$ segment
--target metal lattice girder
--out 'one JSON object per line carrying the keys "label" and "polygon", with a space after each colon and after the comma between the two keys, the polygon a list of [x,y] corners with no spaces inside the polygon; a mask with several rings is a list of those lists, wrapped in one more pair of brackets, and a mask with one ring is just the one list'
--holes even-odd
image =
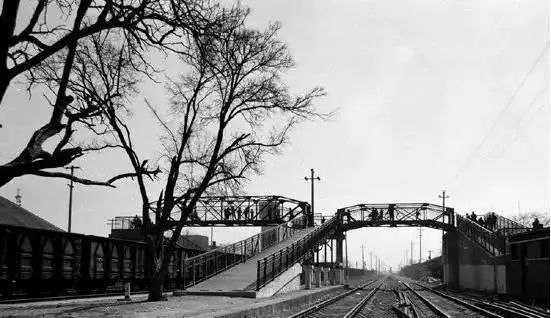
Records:
{"label": "metal lattice girder", "polygon": [[[265,226],[276,225],[286,223],[299,216],[310,214],[310,208],[309,203],[281,196],[205,196],[198,201],[194,210],[185,222],[186,226]],[[180,219],[182,206],[177,206],[172,213],[169,221],[176,222]]]}
{"label": "metal lattice girder", "polygon": [[454,228],[454,212],[453,208],[446,207],[445,210],[442,206],[426,203],[382,203],[378,204],[360,204],[339,209],[337,213],[342,219],[343,230],[349,230],[367,226],[382,226],[386,225],[395,227],[402,226],[425,226],[440,229],[448,230]]}

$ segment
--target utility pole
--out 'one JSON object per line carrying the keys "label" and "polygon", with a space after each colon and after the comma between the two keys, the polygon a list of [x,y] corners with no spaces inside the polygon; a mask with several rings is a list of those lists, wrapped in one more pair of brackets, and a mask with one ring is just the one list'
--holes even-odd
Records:
{"label": "utility pole", "polygon": [[442,198],[443,215],[443,219],[444,221],[444,216],[446,211],[445,204],[446,199],[450,197],[447,195],[446,194],[446,190],[443,190],[442,193],[442,195],[439,195],[439,198]]}
{"label": "utility pole", "polygon": [[370,250],[370,269],[373,270],[372,254],[372,253]]}
{"label": "utility pole", "polygon": [[[69,203],[68,222],[68,232],[71,233],[72,215],[72,206],[73,188],[74,188],[73,184],[73,180],[71,178],[70,182],[70,184],[68,185],[70,189],[69,196]],[[75,169],[79,169],[81,168],[73,165],[70,166],[65,168],[66,169],[70,169],[70,172],[72,178],[74,175],[74,171]]]}
{"label": "utility pole", "polygon": [[[439,195],[439,198],[442,198],[442,218],[444,222],[444,217],[446,212],[445,203],[446,199],[450,197],[446,195],[446,190],[443,190],[442,193],[442,195]],[[443,241],[444,233],[444,229],[442,229],[442,239]],[[449,221],[451,221],[450,219]]]}
{"label": "utility pole", "polygon": [[409,242],[411,243],[411,251],[410,255],[411,259],[410,260],[410,264],[413,264],[413,241]]}
{"label": "utility pole", "polygon": [[320,181],[319,175],[318,177],[313,176],[315,175],[314,169],[310,169],[311,173],[311,174],[310,178],[306,177],[303,178],[307,181],[311,181],[311,210],[312,215],[313,215],[315,211],[314,208],[314,182],[315,180]]}
{"label": "utility pole", "polygon": [[419,263],[423,262],[422,261],[422,229],[420,225],[419,227]]}
{"label": "utility pole", "polygon": [[365,270],[366,270],[366,265],[365,261],[364,254],[365,245],[362,244],[361,246],[362,252],[362,269]]}

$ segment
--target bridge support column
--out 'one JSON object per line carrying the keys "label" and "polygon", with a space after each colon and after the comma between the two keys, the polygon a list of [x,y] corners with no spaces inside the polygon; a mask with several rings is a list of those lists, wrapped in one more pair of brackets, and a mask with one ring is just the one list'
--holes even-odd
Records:
{"label": "bridge support column", "polygon": [[312,265],[303,265],[302,268],[304,274],[305,288],[306,289],[311,289],[312,285],[312,281],[313,267]]}
{"label": "bridge support column", "polygon": [[313,270],[314,278],[314,285],[317,289],[318,288],[322,286],[321,275],[322,272],[320,267],[319,266],[315,266]]}
{"label": "bridge support column", "polygon": [[454,231],[449,231],[444,234],[442,241],[443,259],[443,274],[444,282],[447,287],[456,288],[459,284],[459,271],[458,248],[458,242],[457,233]]}
{"label": "bridge support column", "polygon": [[343,251],[343,243],[344,235],[341,234],[336,240],[336,263],[339,264],[339,267],[342,267],[343,262],[344,264]]}
{"label": "bridge support column", "polygon": [[328,286],[330,285],[330,281],[329,277],[330,269],[327,267],[322,267],[323,275],[323,286]]}

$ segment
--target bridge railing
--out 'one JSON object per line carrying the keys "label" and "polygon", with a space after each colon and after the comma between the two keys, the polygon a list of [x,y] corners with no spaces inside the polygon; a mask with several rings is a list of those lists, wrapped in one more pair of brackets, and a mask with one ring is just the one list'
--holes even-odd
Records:
{"label": "bridge railing", "polygon": [[[493,214],[496,216],[496,222],[495,227],[497,232],[502,235],[507,236],[524,232],[528,231],[530,229],[523,225],[519,223],[509,219],[497,214]],[[485,215],[488,217],[489,213]]]}
{"label": "bridge railing", "polygon": [[447,227],[454,225],[454,209],[426,203],[395,203],[391,204],[361,204],[344,208],[338,210],[338,214],[343,216],[343,225],[351,224],[358,222],[363,222],[367,224],[390,225],[413,225],[423,223],[427,223],[435,224]]}
{"label": "bridge railing", "polygon": [[457,230],[459,231],[476,243],[489,253],[494,256],[501,255],[505,253],[505,240],[504,236],[497,234],[474,222],[460,215],[456,215]]}
{"label": "bridge railing", "polygon": [[257,273],[256,290],[258,290],[272,281],[282,273],[296,263],[308,257],[309,252],[313,251],[316,246],[330,235],[338,225],[338,217],[335,216],[326,221],[320,226],[299,240],[286,247],[281,249],[262,259],[257,261]]}
{"label": "bridge railing", "polygon": [[[281,196],[206,196],[200,198],[195,207],[187,219],[186,224],[196,226],[229,225],[252,225],[256,226],[279,225],[290,221],[297,217],[310,214],[310,205],[306,202],[301,201]],[[175,222],[180,219],[181,212],[186,207],[179,205],[172,211],[169,221]],[[157,202],[151,204],[152,209],[156,206]]]}
{"label": "bridge railing", "polygon": [[248,238],[232,244],[218,248],[194,257],[184,259],[182,269],[183,283],[183,287],[186,288],[193,286],[236,265],[244,262],[271,247],[292,236],[305,227],[306,223],[306,217],[299,217],[288,223],[280,225],[272,229],[259,233]]}

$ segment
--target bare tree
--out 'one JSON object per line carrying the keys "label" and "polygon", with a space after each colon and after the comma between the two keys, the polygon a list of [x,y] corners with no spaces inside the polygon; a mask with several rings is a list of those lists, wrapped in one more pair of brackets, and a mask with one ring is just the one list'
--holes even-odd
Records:
{"label": "bare tree", "polygon": [[531,227],[533,223],[536,218],[538,219],[540,224],[547,227],[549,226],[550,222],[549,214],[544,212],[532,211],[533,212],[520,213],[512,217],[512,220],[517,222],[525,226],[530,227]]}
{"label": "bare tree", "polygon": [[262,160],[268,153],[276,153],[287,140],[292,129],[300,121],[326,117],[314,109],[313,100],[325,94],[322,88],[315,88],[300,96],[292,96],[280,76],[294,64],[286,46],[277,37],[279,24],[272,24],[264,31],[249,29],[244,24],[249,10],[237,6],[232,12],[232,17],[203,35],[189,34],[187,41],[194,44],[185,52],[181,52],[180,59],[190,70],[177,79],[169,81],[170,111],[166,115],[148,104],[164,133],[161,166],[165,174],[163,189],[157,196],[151,197],[147,187],[147,174],[143,172],[145,160],[140,157],[132,143],[131,129],[121,118],[120,107],[102,102],[102,111],[131,164],[142,200],[143,235],[147,245],[147,259],[152,261],[148,264],[147,273],[150,283],[149,300],[162,299],[162,286],[167,273],[171,254],[188,218],[202,195],[222,189],[238,191],[246,178],[260,171]]}
{"label": "bare tree", "polygon": [[[102,115],[94,105],[85,100],[77,100],[79,88],[71,85],[75,83],[75,67],[85,54],[96,54],[87,45],[125,44],[125,59],[132,57],[132,67],[142,75],[152,77],[155,72],[154,66],[147,63],[147,51],[154,49],[167,53],[184,51],[187,44],[182,40],[188,33],[199,34],[211,24],[221,24],[225,18],[225,10],[207,0],[80,0],[76,1],[58,0],[41,0],[29,1],[12,0],[3,2],[0,21],[0,103],[14,80],[23,76],[30,92],[45,89],[49,91],[43,103],[51,108],[51,117],[45,124],[37,128],[19,154],[9,162],[0,165],[0,187],[14,178],[28,174],[46,177],[60,177],[86,184],[111,186],[114,180],[96,181],[76,177],[63,172],[47,170],[65,166],[88,152],[108,148],[110,145],[87,142],[75,144],[74,138],[76,129],[93,128]],[[25,22],[26,15],[19,11],[30,8],[31,14]],[[103,97],[117,99],[122,96],[116,95]],[[1,137],[6,140],[6,134]],[[95,134],[99,131],[92,129]]]}

